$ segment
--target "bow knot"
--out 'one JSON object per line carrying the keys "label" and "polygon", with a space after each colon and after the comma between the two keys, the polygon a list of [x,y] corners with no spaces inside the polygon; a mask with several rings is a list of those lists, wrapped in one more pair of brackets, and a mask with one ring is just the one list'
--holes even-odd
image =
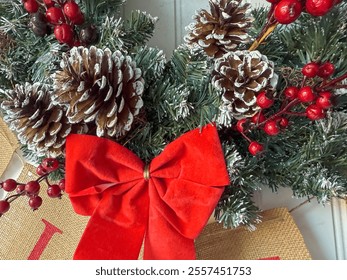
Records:
{"label": "bow knot", "polygon": [[144,170],[143,175],[145,180],[148,181],[150,178],[150,171],[149,167],[150,169],[150,164],[147,163],[144,168]]}
{"label": "bow knot", "polygon": [[144,240],[144,259],[195,259],[194,240],[199,234],[205,225],[229,180],[223,153],[216,128],[212,124],[200,129],[196,129],[183,135],[168,145],[161,154],[152,160],[150,164],[145,164],[134,154],[123,146],[106,139],[85,135],[71,135],[67,138],[66,149],[66,191],[76,212],[82,215],[87,215],[91,217],[75,252],[74,259],[137,259],[141,246]]}

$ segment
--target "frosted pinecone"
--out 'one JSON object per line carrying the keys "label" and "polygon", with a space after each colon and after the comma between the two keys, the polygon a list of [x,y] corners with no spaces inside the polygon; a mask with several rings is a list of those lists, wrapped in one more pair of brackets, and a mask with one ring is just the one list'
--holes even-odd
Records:
{"label": "frosted pinecone", "polygon": [[241,5],[242,0],[211,0],[209,1],[211,13],[203,9],[197,13],[194,18],[196,22],[191,24],[186,28],[189,32],[185,37],[186,42],[191,45],[197,45],[204,49],[208,56],[215,57],[217,58],[230,51],[236,50],[240,44],[248,43],[251,39],[248,33],[248,29],[253,21],[252,17],[247,15],[250,5],[249,3]]}
{"label": "frosted pinecone", "polygon": [[223,100],[222,111],[229,116],[226,119],[234,118],[239,119],[255,115],[260,109],[256,103],[256,99],[258,94],[263,91],[274,94],[277,83],[278,77],[274,70],[274,63],[268,60],[266,56],[261,54],[259,51],[237,51],[235,52],[231,52],[216,60],[215,63],[212,75],[212,82],[217,89],[223,94]]}
{"label": "frosted pinecone", "polygon": [[144,89],[144,82],[141,71],[135,64],[131,57],[123,55],[119,50],[112,53],[109,49],[102,50],[93,46],[89,48],[81,47],[73,47],[61,62],[61,70],[57,71],[53,76],[54,84],[54,101],[59,104],[67,107],[67,116],[70,122],[75,123],[85,121],[89,126],[95,124],[97,136],[109,136],[119,138],[129,132],[132,126],[135,117],[139,112],[143,105],[142,96]]}
{"label": "frosted pinecone", "polygon": [[37,153],[37,156],[58,156],[64,154],[66,137],[71,133],[86,133],[86,126],[78,124],[73,125],[69,123],[62,108],[53,105],[50,97],[51,93],[45,87],[41,87],[39,83],[32,84],[26,83],[23,85],[16,85],[14,89],[5,91],[5,97],[0,106],[5,112],[4,120],[15,133],[22,144],[27,145],[28,149]]}

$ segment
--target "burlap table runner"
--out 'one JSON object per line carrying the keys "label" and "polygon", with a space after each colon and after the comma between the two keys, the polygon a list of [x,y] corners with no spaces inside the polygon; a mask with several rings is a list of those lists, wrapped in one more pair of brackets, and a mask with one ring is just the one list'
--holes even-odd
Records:
{"label": "burlap table runner", "polygon": [[269,258],[278,258],[284,260],[307,260],[312,259],[308,251],[303,238],[291,215],[286,208],[277,208],[262,212],[263,219],[262,223],[258,224],[256,231],[250,231],[243,227],[235,229],[223,229],[222,225],[217,223],[208,224],[204,229],[202,233],[196,241],[197,259],[204,260],[255,260]]}
{"label": "burlap table runner", "polygon": [[[50,198],[46,195],[46,186],[43,185],[40,194],[43,199],[43,204],[38,210],[32,211],[29,206],[27,197],[20,197],[11,204],[11,210],[0,218],[0,259],[7,260],[39,259],[58,260],[67,260],[72,259],[73,254],[84,229],[89,218],[78,215],[74,212],[67,196],[63,195],[62,199]],[[18,180],[20,182],[27,182],[36,177],[35,172],[35,168],[26,163]]]}
{"label": "burlap table runner", "polygon": [[4,122],[0,116],[0,176],[2,175],[8,166],[15,151],[18,147],[18,142],[16,136],[9,130],[8,126]]}

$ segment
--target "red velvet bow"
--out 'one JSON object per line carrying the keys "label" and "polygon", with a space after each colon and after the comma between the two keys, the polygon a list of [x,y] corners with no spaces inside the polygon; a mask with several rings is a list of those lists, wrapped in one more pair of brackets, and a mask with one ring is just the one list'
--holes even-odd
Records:
{"label": "red velvet bow", "polygon": [[201,130],[196,129],[185,134],[168,145],[160,155],[153,159],[148,168],[136,155],[121,145],[106,139],[85,135],[70,135],[67,140],[66,147],[66,189],[75,211],[82,215],[91,215],[90,219],[75,252],[74,259],[137,259],[144,239],[144,259],[195,259],[194,239],[198,236],[205,225],[229,180],[224,158],[216,128],[210,124]]}

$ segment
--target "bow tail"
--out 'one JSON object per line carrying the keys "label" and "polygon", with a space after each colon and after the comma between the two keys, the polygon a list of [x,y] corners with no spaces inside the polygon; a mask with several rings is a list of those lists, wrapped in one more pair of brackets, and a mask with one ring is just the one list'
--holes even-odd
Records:
{"label": "bow tail", "polygon": [[152,213],[157,210],[150,208],[150,219],[148,225],[147,232],[145,237],[144,256],[144,260],[194,260],[196,257],[194,244],[194,240],[187,238],[182,235],[175,229],[172,226],[168,221],[160,216],[160,213]]}
{"label": "bow tail", "polygon": [[[101,202],[92,215],[89,221],[77,247],[74,256],[74,260],[136,260],[138,257],[146,230],[148,219],[147,214],[139,214],[133,217],[134,213],[117,212],[119,214],[111,218],[109,214],[113,211],[108,208],[106,215],[105,214],[105,210],[111,203],[102,203],[106,200],[109,200],[109,197],[101,200]],[[146,207],[148,210],[148,203],[145,198],[144,205],[137,205],[146,213]],[[112,201],[118,205],[122,205],[121,201]]]}

